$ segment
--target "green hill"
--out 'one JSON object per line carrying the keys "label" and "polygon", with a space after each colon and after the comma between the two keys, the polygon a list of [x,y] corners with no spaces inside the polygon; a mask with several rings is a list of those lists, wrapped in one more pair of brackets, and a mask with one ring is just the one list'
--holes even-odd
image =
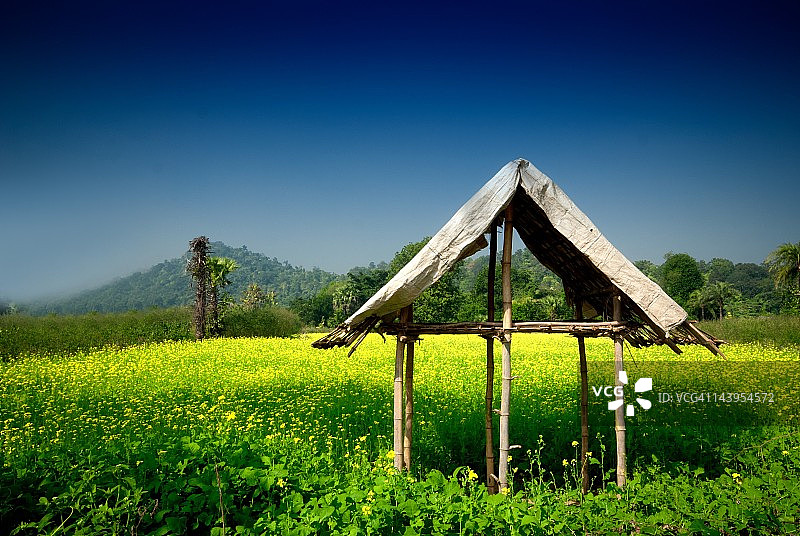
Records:
{"label": "green hill", "polygon": [[[59,313],[64,314],[78,314],[92,311],[111,312],[148,309],[154,307],[167,307],[190,304],[193,298],[190,278],[185,272],[187,253],[182,257],[162,262],[147,270],[124,277],[95,289],[84,291],[68,297],[29,304],[23,308],[33,314]],[[309,270],[250,251],[244,246],[237,248],[230,247],[221,242],[211,242],[212,255],[234,259],[239,267],[230,277],[232,284],[225,290],[237,299],[249,283],[257,283],[265,292],[274,291],[278,304],[287,305],[296,298],[313,296],[326,285],[341,276],[315,268]]]}

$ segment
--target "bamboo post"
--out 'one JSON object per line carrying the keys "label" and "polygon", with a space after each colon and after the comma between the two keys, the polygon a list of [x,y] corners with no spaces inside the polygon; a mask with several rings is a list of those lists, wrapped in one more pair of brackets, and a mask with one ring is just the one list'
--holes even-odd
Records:
{"label": "bamboo post", "polygon": [[393,439],[394,461],[394,468],[398,470],[402,470],[404,465],[403,448],[404,444],[403,431],[403,366],[405,345],[405,335],[400,332],[397,336],[394,381],[393,418]]}
{"label": "bamboo post", "polygon": [[[627,477],[626,462],[626,440],[625,409],[624,400],[615,411],[615,424],[617,467],[616,471],[617,477],[617,484],[620,488],[625,486]],[[617,334],[614,338],[614,364],[615,386],[622,387],[623,384],[620,378],[620,372],[624,371],[623,356],[623,338],[621,334]],[[613,321],[621,321],[622,313],[621,296],[617,295],[613,297]],[[620,388],[614,391],[621,393],[616,395],[616,400],[623,399]]]}
{"label": "bamboo post", "polygon": [[[579,354],[580,386],[580,410],[581,432],[581,488],[582,494],[587,493],[589,486],[589,467],[588,462],[589,442],[588,419],[588,370],[586,356],[584,335],[577,335]],[[580,299],[575,299],[575,319],[580,322],[583,321],[583,301]]]}
{"label": "bamboo post", "polygon": [[[405,469],[410,471],[411,467],[412,434],[413,428],[413,383],[414,361],[414,345],[415,339],[411,336],[406,343],[405,389],[405,427],[403,447],[403,456]],[[401,322],[405,322],[409,323],[413,322],[413,305],[409,305],[401,311]]]}
{"label": "bamboo post", "polygon": [[[485,432],[486,446],[485,450],[486,464],[486,475],[487,489],[490,494],[497,493],[497,485],[495,473],[495,460],[493,446],[493,406],[494,362],[494,338],[487,336],[486,385],[485,408]],[[494,322],[494,292],[497,246],[497,228],[493,223],[491,228],[489,261],[487,283],[487,322]]]}
{"label": "bamboo post", "polygon": [[512,206],[510,203],[506,208],[503,240],[502,275],[503,323],[502,348],[502,380],[500,418],[500,437],[498,471],[498,477],[500,490],[508,488],[508,481],[509,435],[510,394],[512,377],[511,372],[511,343],[512,313],[511,281],[510,276],[513,231],[512,220]]}

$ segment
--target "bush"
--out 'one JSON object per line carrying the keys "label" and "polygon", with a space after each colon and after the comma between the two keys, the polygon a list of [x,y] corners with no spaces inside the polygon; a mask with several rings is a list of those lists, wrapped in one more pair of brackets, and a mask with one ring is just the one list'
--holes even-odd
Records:
{"label": "bush", "polygon": [[193,340],[191,329],[191,310],[185,306],[166,309],[155,309],[147,311],[131,311],[124,313],[92,313],[81,315],[52,315],[44,317],[16,314],[0,316],[0,359],[7,360],[28,354],[70,354],[108,346],[124,346],[169,340]]}
{"label": "bush", "polygon": [[800,317],[794,316],[761,316],[753,318],[725,318],[723,320],[699,322],[698,327],[730,343],[763,342],[770,341],[778,345],[800,344]]}
{"label": "bush", "polygon": [[239,307],[233,308],[225,312],[223,319],[223,335],[227,337],[286,337],[298,333],[301,327],[301,321],[297,314],[284,308],[276,306],[265,306],[249,310]]}

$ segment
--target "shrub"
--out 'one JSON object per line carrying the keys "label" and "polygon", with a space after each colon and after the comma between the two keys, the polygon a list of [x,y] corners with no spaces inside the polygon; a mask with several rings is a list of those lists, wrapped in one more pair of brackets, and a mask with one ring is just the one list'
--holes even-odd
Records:
{"label": "shrub", "polygon": [[229,337],[285,337],[300,332],[301,322],[297,314],[284,308],[276,306],[264,306],[248,310],[240,307],[236,307],[226,311],[223,320],[223,335]]}
{"label": "shrub", "polygon": [[762,316],[753,318],[725,318],[720,321],[707,321],[699,323],[699,327],[717,337],[732,343],[760,342],[770,341],[778,345],[800,344],[800,317],[794,316]]}
{"label": "shrub", "polygon": [[70,354],[108,346],[124,346],[169,340],[187,340],[191,338],[190,326],[191,312],[186,306],[166,309],[154,309],[146,311],[131,311],[123,313],[92,313],[81,315],[52,315],[41,317],[18,314],[0,316],[0,359],[7,360],[28,354]]}

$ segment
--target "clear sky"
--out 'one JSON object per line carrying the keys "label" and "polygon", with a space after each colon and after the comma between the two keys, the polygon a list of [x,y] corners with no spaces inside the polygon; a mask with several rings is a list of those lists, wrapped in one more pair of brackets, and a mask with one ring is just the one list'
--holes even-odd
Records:
{"label": "clear sky", "polygon": [[386,260],[407,243],[432,234],[508,160],[525,157],[553,179],[628,258],[661,261],[665,251],[686,252],[700,259],[723,257],[739,262],[759,262],[780,243],[800,240],[800,3],[787,2],[454,2],[443,4],[400,2],[110,2],[6,0],[0,4],[0,296],[20,300],[95,286],[185,253],[190,239],[200,234],[298,265],[343,273],[353,266]]}

